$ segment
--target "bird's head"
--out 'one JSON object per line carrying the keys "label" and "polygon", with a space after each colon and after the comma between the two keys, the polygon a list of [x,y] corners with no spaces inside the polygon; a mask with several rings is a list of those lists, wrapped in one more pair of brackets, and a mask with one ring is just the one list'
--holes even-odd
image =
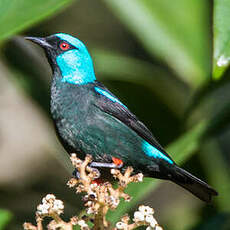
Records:
{"label": "bird's head", "polygon": [[46,55],[54,73],[60,70],[61,76],[61,81],[66,82],[72,84],[85,84],[93,82],[96,80],[95,77],[93,64],[92,59],[85,45],[78,39],[70,35],[62,33],[58,33],[44,38],[38,37],[26,37],[26,39],[31,41],[41,46],[45,51]]}

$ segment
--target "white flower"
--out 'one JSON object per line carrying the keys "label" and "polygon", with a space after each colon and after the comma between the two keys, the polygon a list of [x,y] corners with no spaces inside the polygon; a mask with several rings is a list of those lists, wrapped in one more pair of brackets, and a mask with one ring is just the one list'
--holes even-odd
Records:
{"label": "white flower", "polygon": [[42,202],[43,204],[48,203],[45,197],[42,199]]}
{"label": "white flower", "polygon": [[146,217],[146,222],[150,224],[151,227],[155,227],[157,225],[157,221],[156,220],[153,216],[149,215],[147,216]]}
{"label": "white flower", "polygon": [[82,163],[82,160],[78,159],[80,158],[77,158],[76,154],[71,154],[71,157],[70,158],[73,165],[78,166]]}
{"label": "white flower", "polygon": [[79,220],[78,222],[78,226],[79,224],[81,226],[86,224],[84,220]]}
{"label": "white flower", "polygon": [[143,175],[144,174],[141,173],[137,174],[137,180],[140,182],[144,181],[143,180]]}
{"label": "white flower", "polygon": [[117,222],[116,224],[116,228],[119,229],[125,229],[127,226],[127,224],[123,222]]}
{"label": "white flower", "polygon": [[47,204],[41,204],[37,206],[37,212],[39,215],[43,215],[48,214],[50,206]]}
{"label": "white flower", "polygon": [[95,183],[91,183],[90,185],[91,189],[94,189],[98,187],[99,186]]}
{"label": "white flower", "polygon": [[135,222],[144,221],[145,218],[142,212],[138,211],[137,210],[134,214],[134,220]]}
{"label": "white flower", "polygon": [[45,200],[49,201],[50,199],[55,200],[57,198],[52,194],[47,194],[45,198]]}
{"label": "white flower", "polygon": [[54,206],[57,206],[58,209],[63,209],[64,207],[63,202],[60,200],[54,200]]}
{"label": "white flower", "polygon": [[154,214],[154,211],[151,207],[142,205],[140,207],[139,205],[139,210],[142,214],[143,212],[143,215],[150,215]]}
{"label": "white flower", "polygon": [[64,205],[62,201],[61,200],[57,200],[55,196],[52,194],[47,194],[42,200],[42,204],[38,205],[37,208],[37,213],[40,215],[46,215],[52,213],[50,212],[54,212],[58,214],[58,215],[62,213],[64,208]]}
{"label": "white flower", "polygon": [[116,206],[114,207],[118,206],[118,205],[120,201],[119,199],[118,199],[113,196],[109,196],[108,199],[108,201],[107,202],[111,205]]}
{"label": "white flower", "polygon": [[145,220],[147,223],[151,223],[154,219],[153,215],[147,215],[145,216]]}
{"label": "white flower", "polygon": [[155,227],[155,230],[163,230],[163,228],[158,225]]}
{"label": "white flower", "polygon": [[52,211],[57,212],[55,213],[61,214],[63,212],[64,206],[62,201],[60,200],[54,200],[53,207],[52,206]]}
{"label": "white flower", "polygon": [[[111,169],[111,174],[115,174],[116,172],[116,170],[115,169]],[[119,222],[118,221],[118,223],[119,223]]]}
{"label": "white flower", "polygon": [[155,229],[150,226],[149,226],[145,229],[148,230],[153,230]]}
{"label": "white flower", "polygon": [[92,201],[86,201],[88,202],[84,205],[90,207],[91,205],[92,207],[93,203]]}
{"label": "white flower", "polygon": [[91,207],[90,206],[87,210],[87,214],[91,214],[95,213],[95,210]]}
{"label": "white flower", "polygon": [[82,229],[88,229],[89,227],[84,220],[80,220],[79,219],[78,224],[81,228]]}

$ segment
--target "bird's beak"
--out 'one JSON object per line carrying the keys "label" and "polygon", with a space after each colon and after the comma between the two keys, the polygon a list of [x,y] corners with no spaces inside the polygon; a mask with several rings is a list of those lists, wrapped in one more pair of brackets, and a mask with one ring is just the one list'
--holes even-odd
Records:
{"label": "bird's beak", "polygon": [[45,38],[39,37],[25,37],[25,39],[33,42],[39,45],[44,48],[52,48],[52,46],[47,42]]}

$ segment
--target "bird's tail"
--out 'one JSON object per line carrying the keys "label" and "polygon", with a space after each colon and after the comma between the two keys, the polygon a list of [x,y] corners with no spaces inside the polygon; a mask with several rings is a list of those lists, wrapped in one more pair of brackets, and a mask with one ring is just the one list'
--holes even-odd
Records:
{"label": "bird's tail", "polygon": [[181,186],[192,193],[193,194],[200,199],[206,202],[210,202],[212,198],[212,196],[216,196],[218,195],[217,191],[216,191],[206,183],[199,179],[194,176],[188,172],[181,168],[175,165],[175,169],[173,178],[171,180],[177,184]]}

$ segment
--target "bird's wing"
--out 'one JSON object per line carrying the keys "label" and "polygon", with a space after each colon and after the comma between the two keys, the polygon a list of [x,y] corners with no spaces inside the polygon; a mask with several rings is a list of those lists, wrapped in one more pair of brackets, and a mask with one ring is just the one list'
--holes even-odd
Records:
{"label": "bird's wing", "polygon": [[153,135],[145,125],[131,112],[130,112],[128,108],[101,83],[97,82],[95,86],[94,87],[94,91],[95,91],[97,95],[97,99],[95,103],[96,106],[104,112],[109,114],[114,117],[115,117],[126,125],[133,130],[141,137],[146,141],[155,147],[172,160],[170,156],[167,154],[163,148],[154,137]]}

